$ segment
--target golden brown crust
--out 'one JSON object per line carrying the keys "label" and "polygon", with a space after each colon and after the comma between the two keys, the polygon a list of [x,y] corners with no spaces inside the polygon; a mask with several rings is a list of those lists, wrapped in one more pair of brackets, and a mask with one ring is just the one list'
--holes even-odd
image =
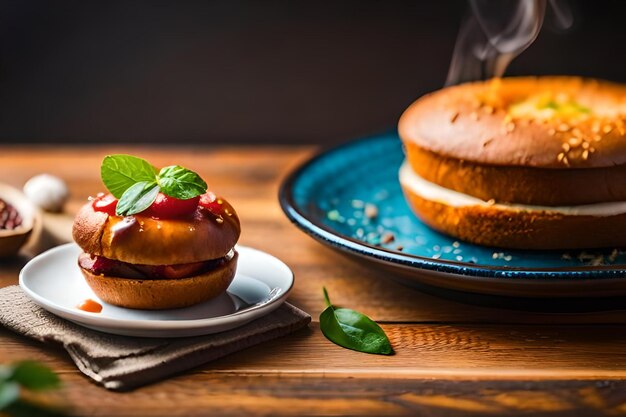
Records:
{"label": "golden brown crust", "polygon": [[544,250],[557,249],[612,248],[626,247],[626,214],[610,216],[567,215],[540,211],[524,211],[501,209],[497,207],[473,206],[454,207],[422,198],[408,188],[403,186],[404,193],[415,214],[426,224],[439,231],[469,242],[482,245],[506,248]]}
{"label": "golden brown crust", "polygon": [[[399,122],[399,134],[405,143],[412,143],[428,151],[447,157],[483,164],[551,168],[595,168],[626,164],[626,86],[602,81],[563,76],[559,77],[527,77],[496,79],[485,82],[470,83],[443,89],[420,98],[405,111]],[[552,110],[554,103],[558,103],[558,110]]]}
{"label": "golden brown crust", "polygon": [[238,256],[236,252],[233,258],[221,266],[203,274],[187,278],[146,280],[111,277],[96,275],[85,269],[80,268],[88,284],[97,296],[104,302],[126,308],[151,310],[160,309],[180,308],[189,306],[209,300],[225,292],[235,276]]}
{"label": "golden brown crust", "polygon": [[72,230],[72,235],[75,242],[87,253],[98,254],[102,253],[101,244],[101,238],[109,216],[103,212],[97,212],[93,210],[90,202],[83,206],[75,217]]}
{"label": "golden brown crust", "polygon": [[441,156],[425,150],[410,142],[405,146],[407,159],[415,173],[426,180],[446,188],[479,198],[485,201],[493,200],[499,203],[509,203],[550,206],[567,206],[619,201],[626,201],[626,165],[602,168],[562,170],[513,166],[500,166],[479,164]]}
{"label": "golden brown crust", "polygon": [[198,211],[190,219],[176,219],[158,220],[138,214],[125,219],[120,216],[109,216],[105,213],[94,211],[91,202],[84,205],[75,217],[73,229],[73,236],[78,245],[87,253],[134,264],[157,265],[192,263],[224,257],[234,246],[240,236],[240,225],[236,211],[222,198],[224,215],[215,216],[205,210]]}

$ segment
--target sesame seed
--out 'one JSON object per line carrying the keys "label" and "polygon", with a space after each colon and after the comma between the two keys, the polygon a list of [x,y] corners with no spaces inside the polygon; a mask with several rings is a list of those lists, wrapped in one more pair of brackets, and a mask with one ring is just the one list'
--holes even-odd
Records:
{"label": "sesame seed", "polygon": [[515,124],[512,122],[510,122],[506,124],[506,128],[507,132],[512,132],[515,128]]}
{"label": "sesame seed", "polygon": [[562,162],[565,157],[565,154],[563,153],[559,153],[557,156],[557,160],[558,162]]}
{"label": "sesame seed", "polygon": [[588,149],[590,146],[589,142],[582,142],[582,145],[581,145],[583,149]]}
{"label": "sesame seed", "polygon": [[378,209],[376,205],[369,203],[368,202],[365,206],[365,210],[364,211],[365,215],[368,219],[372,219],[377,217],[378,215]]}
{"label": "sesame seed", "polygon": [[494,205],[495,203],[495,199],[489,199],[486,203],[489,205]]}
{"label": "sesame seed", "polygon": [[395,239],[394,233],[388,232],[384,234],[383,234],[381,238],[381,241],[383,244],[387,244],[393,242]]}
{"label": "sesame seed", "polygon": [[341,215],[338,210],[334,210],[336,209],[328,211],[327,213],[327,217],[329,220],[338,222],[342,223],[346,220]]}
{"label": "sesame seed", "polygon": [[564,152],[568,152],[570,149],[570,145],[567,143],[563,143],[562,146],[562,150],[563,148]]}
{"label": "sesame seed", "polygon": [[562,161],[564,164],[569,166],[569,161],[567,157],[565,156],[562,160]]}
{"label": "sesame seed", "polygon": [[595,121],[591,128],[592,132],[595,133],[599,133],[600,131],[600,123],[597,121]]}
{"label": "sesame seed", "polygon": [[475,121],[479,119],[478,114],[476,112],[472,112],[471,114],[470,112],[470,118]]}
{"label": "sesame seed", "polygon": [[582,156],[583,160],[587,160],[589,156],[589,150],[584,150],[582,154]]}
{"label": "sesame seed", "polygon": [[552,128],[548,130],[548,134],[551,135],[555,135],[556,131],[554,128]]}
{"label": "sesame seed", "polygon": [[458,241],[454,241],[452,244],[452,245],[454,248],[458,248],[460,247],[460,243]]}
{"label": "sesame seed", "polygon": [[557,130],[561,132],[566,132],[570,130],[570,126],[564,123],[562,123],[557,126]]}
{"label": "sesame seed", "polygon": [[572,147],[576,147],[580,145],[581,144],[581,140],[578,138],[573,137],[569,139],[568,142]]}
{"label": "sesame seed", "polygon": [[362,200],[358,200],[354,199],[356,200],[352,200],[351,204],[353,208],[357,209],[361,209],[364,208],[365,204]]}
{"label": "sesame seed", "polygon": [[611,132],[613,129],[613,127],[609,125],[605,125],[602,130],[603,132],[603,133],[607,134]]}
{"label": "sesame seed", "polygon": [[489,114],[493,114],[494,112],[494,107],[489,105],[486,105],[484,108],[485,112]]}

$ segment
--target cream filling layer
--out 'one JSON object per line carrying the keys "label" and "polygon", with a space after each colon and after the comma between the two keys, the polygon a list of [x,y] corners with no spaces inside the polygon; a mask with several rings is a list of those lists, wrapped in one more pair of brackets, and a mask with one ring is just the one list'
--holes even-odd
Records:
{"label": "cream filling layer", "polygon": [[402,185],[412,191],[417,195],[424,199],[455,207],[478,206],[489,207],[501,210],[524,211],[537,211],[557,213],[567,215],[608,216],[612,216],[626,213],[626,202],[616,202],[598,203],[585,205],[567,206],[546,206],[515,204],[494,204],[466,194],[451,190],[426,180],[415,173],[406,160],[401,167],[399,173],[399,178]]}

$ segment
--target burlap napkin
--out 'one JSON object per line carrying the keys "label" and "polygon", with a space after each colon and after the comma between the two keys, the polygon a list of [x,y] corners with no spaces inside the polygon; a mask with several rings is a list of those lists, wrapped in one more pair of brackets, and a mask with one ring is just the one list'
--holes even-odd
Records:
{"label": "burlap napkin", "polygon": [[0,289],[0,325],[26,336],[47,343],[60,345],[67,351],[80,370],[99,384],[110,390],[127,390],[157,381],[251,346],[288,334],[306,326],[310,321],[311,316],[286,302],[274,312],[236,329],[216,334],[196,337],[164,339],[140,338],[112,335],[87,329],[53,315],[34,304],[17,285]]}

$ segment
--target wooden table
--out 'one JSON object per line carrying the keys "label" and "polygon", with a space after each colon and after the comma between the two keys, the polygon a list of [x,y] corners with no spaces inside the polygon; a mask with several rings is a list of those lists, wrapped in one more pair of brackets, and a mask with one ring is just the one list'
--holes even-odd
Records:
{"label": "wooden table", "polygon": [[[264,147],[260,148],[86,148],[0,147],[0,181],[19,186],[35,173],[48,172],[66,179],[73,195],[66,211],[71,215],[87,197],[103,189],[99,176],[99,164],[104,154],[126,152],[142,156],[159,166],[175,163],[197,170],[213,188],[229,198],[241,216],[243,232],[240,243],[262,249],[283,259],[296,273],[296,285],[289,301],[310,313],[314,319],[309,329],[239,353],[171,379],[128,393],[111,393],[87,381],[64,353],[20,337],[0,328],[0,362],[29,358],[41,360],[59,372],[65,385],[61,394],[80,415],[109,416],[292,415],[411,415],[436,416],[486,414],[491,415],[531,415],[586,416],[626,414],[626,311],[579,314],[531,313],[465,305],[420,293],[389,281],[382,274],[352,262],[317,243],[291,225],[281,212],[276,198],[279,183],[286,173],[313,152],[311,148]],[[316,321],[323,308],[322,285],[327,287],[335,303],[360,310],[382,324],[397,353],[391,357],[362,354],[340,348],[325,340]],[[0,286],[16,284],[21,261],[0,264]]]}

